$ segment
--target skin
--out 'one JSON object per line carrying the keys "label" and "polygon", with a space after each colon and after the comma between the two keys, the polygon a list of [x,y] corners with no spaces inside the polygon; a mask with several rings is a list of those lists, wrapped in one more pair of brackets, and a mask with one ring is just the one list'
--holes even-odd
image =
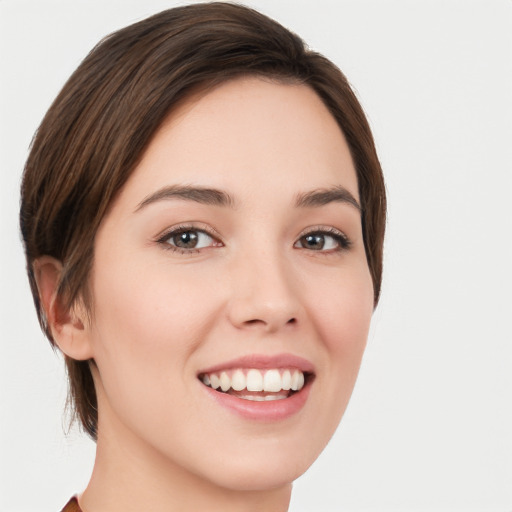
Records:
{"label": "skin", "polygon": [[[314,92],[304,85],[279,84],[256,78],[244,78],[225,83],[203,96],[188,100],[163,124],[97,232],[94,263],[90,281],[94,304],[90,322],[79,305],[71,312],[62,311],[51,292],[60,263],[44,257],[37,264],[40,288],[56,341],[65,353],[79,359],[94,358],[93,374],[99,402],[97,457],[90,484],[79,500],[84,512],[199,510],[287,511],[292,483],[315,460],[333,434],[349,401],[364,350],[373,308],[373,288],[365,256],[359,210],[347,201],[333,201],[320,206],[296,207],[296,196],[313,190],[342,187],[358,200],[357,178],[345,138],[328,110]],[[315,366],[315,376],[306,405],[297,413],[279,422],[249,421],[216,404],[196,376],[201,369],[248,354],[274,355],[287,352],[307,359]],[[145,199],[164,187],[183,185],[219,189],[231,195],[232,205],[205,204],[185,198],[162,198],[141,206]],[[161,238],[171,228],[184,225],[191,229],[211,231],[211,238],[203,234],[198,250],[173,251],[173,238]],[[329,233],[320,236],[324,250],[304,244],[304,234],[334,229],[351,240],[346,249]]]}

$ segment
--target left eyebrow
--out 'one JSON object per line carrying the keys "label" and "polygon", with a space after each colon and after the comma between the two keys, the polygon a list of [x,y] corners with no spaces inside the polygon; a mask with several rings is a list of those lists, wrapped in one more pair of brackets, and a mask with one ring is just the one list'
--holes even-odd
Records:
{"label": "left eyebrow", "polygon": [[345,188],[340,186],[329,188],[325,188],[313,190],[305,193],[299,194],[296,198],[295,206],[299,208],[316,207],[320,207],[333,202],[339,202],[348,204],[354,207],[361,213],[362,209],[355,197]]}

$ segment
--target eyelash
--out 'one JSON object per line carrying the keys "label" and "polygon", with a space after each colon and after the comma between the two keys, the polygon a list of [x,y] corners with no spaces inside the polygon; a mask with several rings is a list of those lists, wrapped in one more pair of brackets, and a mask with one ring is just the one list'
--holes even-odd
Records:
{"label": "eyelash", "polygon": [[[337,247],[329,250],[315,250],[311,249],[311,252],[329,254],[341,252],[350,249],[352,242],[344,233],[332,227],[327,228],[320,226],[308,229],[308,230],[300,235],[297,241],[294,245],[295,248],[302,238],[303,239],[306,237],[316,235],[333,238],[337,245]],[[303,247],[298,247],[298,248],[307,250],[309,248]]]}
{"label": "eyelash", "polygon": [[196,225],[180,225],[171,228],[163,233],[163,234],[156,239],[156,242],[162,245],[165,250],[187,255],[197,253],[206,248],[201,248],[197,249],[193,248],[184,248],[178,247],[169,243],[170,238],[189,232],[192,232],[204,234],[213,239],[214,242],[213,247],[219,247],[223,245],[219,240],[219,236],[215,231],[210,228],[204,227],[199,227]]}
{"label": "eyelash", "polygon": [[[169,250],[181,254],[190,255],[201,251],[210,247],[220,247],[224,245],[219,239],[219,235],[213,230],[205,226],[201,227],[194,225],[181,225],[170,228],[157,238],[156,242],[162,245],[165,250]],[[294,248],[308,250],[308,247],[297,247],[297,244],[306,237],[315,235],[333,238],[337,245],[334,249],[322,250],[309,249],[311,253],[329,254],[341,252],[350,249],[352,243],[348,237],[342,232],[332,227],[328,228],[319,226],[311,228],[301,234],[293,245]],[[169,241],[171,238],[189,232],[204,234],[211,238],[215,242],[210,246],[197,248],[183,248],[172,245]]]}

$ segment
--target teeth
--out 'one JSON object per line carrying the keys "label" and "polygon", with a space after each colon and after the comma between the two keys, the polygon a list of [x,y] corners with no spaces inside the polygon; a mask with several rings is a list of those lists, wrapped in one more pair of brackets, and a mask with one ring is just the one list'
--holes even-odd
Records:
{"label": "teeth", "polygon": [[291,388],[291,374],[289,370],[285,370],[282,376],[282,389],[285,390],[290,390]]}
{"label": "teeth", "polygon": [[258,395],[237,395],[237,397],[245,400],[254,401],[273,401],[288,398],[288,394],[286,392],[285,394],[281,393],[281,394]]}
{"label": "teeth", "polygon": [[297,389],[299,390],[303,388],[305,381],[304,375],[303,373],[299,371],[298,374],[298,378]]}
{"label": "teeth", "polygon": [[255,391],[253,392],[263,391],[263,377],[260,371],[255,369],[248,370],[247,377],[246,386],[248,391]]}
{"label": "teeth", "polygon": [[294,391],[298,390],[300,381],[299,372],[296,370],[295,370],[292,375],[291,380],[291,389]]}
{"label": "teeth", "polygon": [[221,390],[225,392],[229,390],[231,386],[231,380],[227,374],[226,372],[222,372],[220,376],[220,382]]}
{"label": "teeth", "polygon": [[256,396],[252,395],[254,396],[245,396],[244,399],[249,399],[253,401],[265,401],[265,397],[263,396]]}
{"label": "teeth", "polygon": [[278,394],[274,395],[266,395],[265,397],[265,401],[271,401],[283,399],[288,397],[288,394]]}
{"label": "teeth", "polygon": [[281,376],[278,370],[268,370],[265,374],[263,381],[263,391],[276,392],[281,391],[282,387],[282,381]]}
{"label": "teeth", "polygon": [[231,381],[231,387],[236,391],[240,391],[246,388],[246,378],[244,374],[241,370],[236,370],[233,375]]}
{"label": "teeth", "polygon": [[210,377],[210,386],[214,389],[218,389],[220,386],[220,380],[216,374],[211,374]]}
{"label": "teeth", "polygon": [[[214,389],[220,389],[224,392],[228,392],[230,389],[239,392],[245,389],[250,392],[257,392],[278,393],[281,391],[299,391],[304,385],[304,375],[302,371],[298,370],[288,370],[270,369],[265,371],[261,371],[257,369],[250,369],[245,371],[241,369],[237,369],[231,374],[227,371],[223,371],[219,374],[213,373],[209,374],[205,374],[200,378],[204,384]],[[247,399],[258,400],[273,400],[287,397],[289,393],[283,393],[280,395],[247,395]],[[245,398],[245,395],[238,397]]]}

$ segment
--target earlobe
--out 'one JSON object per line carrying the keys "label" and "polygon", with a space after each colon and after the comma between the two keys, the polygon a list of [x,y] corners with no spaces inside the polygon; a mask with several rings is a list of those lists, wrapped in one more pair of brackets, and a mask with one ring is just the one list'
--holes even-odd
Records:
{"label": "earlobe", "polygon": [[50,256],[42,256],[34,261],[33,268],[40,300],[52,338],[63,353],[76,360],[86,360],[92,358],[92,350],[85,315],[85,311],[77,306],[68,307],[62,297],[57,294],[62,272],[62,262]]}

